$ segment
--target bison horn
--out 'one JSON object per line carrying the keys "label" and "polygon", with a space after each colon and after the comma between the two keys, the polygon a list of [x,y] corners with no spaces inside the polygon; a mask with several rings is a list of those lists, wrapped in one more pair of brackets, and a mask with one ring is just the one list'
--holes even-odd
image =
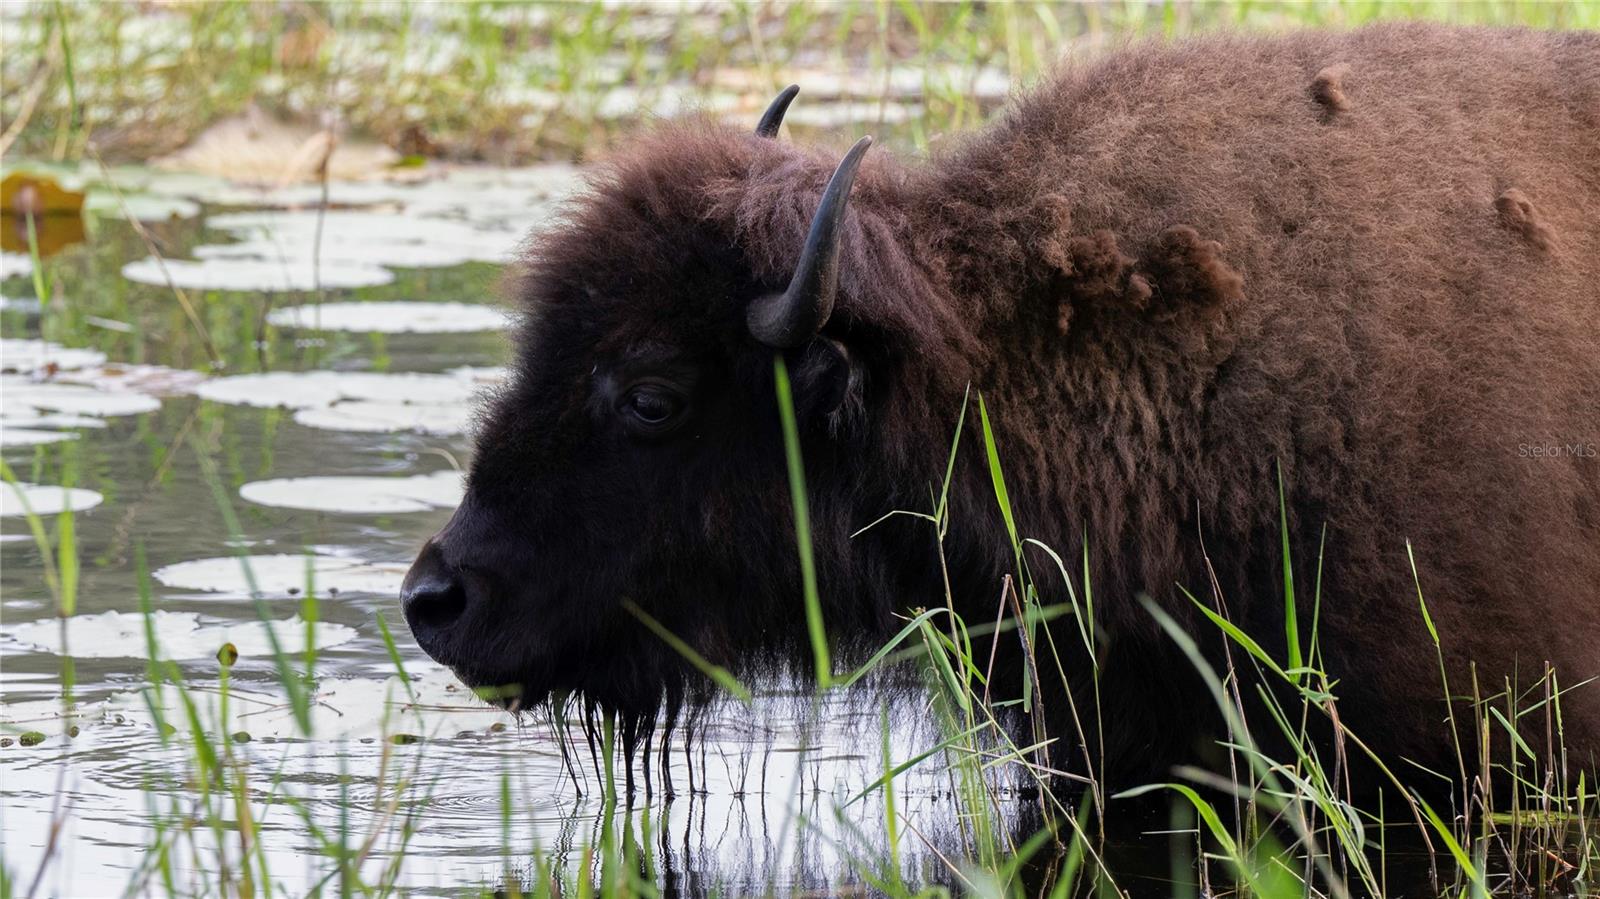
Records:
{"label": "bison horn", "polygon": [[802,345],[817,335],[830,317],[836,296],[841,236],[840,226],[859,164],[873,140],[870,136],[859,140],[846,155],[832,175],[811,223],[810,230],[795,271],[784,293],[769,295],[756,300],[747,308],[747,322],[752,335],[761,342],[777,348],[790,348]]}
{"label": "bison horn", "polygon": [[765,138],[776,138],[784,116],[789,106],[799,91],[798,85],[790,85],[781,92],[770,104],[759,121],[755,131],[756,135]]}

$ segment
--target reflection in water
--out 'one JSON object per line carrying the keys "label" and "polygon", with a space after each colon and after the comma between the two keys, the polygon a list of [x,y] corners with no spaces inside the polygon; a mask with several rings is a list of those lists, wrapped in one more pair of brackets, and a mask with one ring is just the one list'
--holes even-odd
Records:
{"label": "reflection in water", "polygon": [[12,171],[0,183],[0,215],[4,216],[0,228],[0,250],[21,254],[36,251],[40,258],[50,258],[69,246],[82,243],[85,237],[84,225],[80,216],[85,200],[84,193],[65,189],[54,179],[46,175]]}
{"label": "reflection in water", "polygon": [[[78,213],[39,215],[33,218],[38,255],[47,259],[55,256],[70,247],[83,243],[86,238],[84,223]],[[27,216],[8,213],[0,216],[0,248],[7,252],[27,255],[30,251]]]}
{"label": "reflection in water", "polygon": [[[405,723],[335,740],[287,740],[258,736],[229,748],[248,785],[261,846],[275,883],[295,894],[311,889],[334,867],[310,834],[344,834],[349,845],[370,846],[361,867],[365,882],[379,882],[397,859],[401,832],[412,829],[395,883],[418,888],[494,885],[508,874],[526,877],[540,857],[564,879],[579,877],[586,860],[602,873],[586,850],[610,839],[632,840],[665,891],[682,893],[829,890],[860,882],[859,860],[887,859],[882,791],[863,792],[884,773],[878,748],[877,714],[856,702],[834,701],[816,712],[816,727],[776,709],[793,709],[794,699],[759,701],[754,724],[717,713],[692,741],[678,740],[668,753],[674,793],[666,795],[662,770],[638,771],[631,799],[622,786],[622,759],[616,757],[615,804],[607,803],[604,779],[582,733],[574,730],[563,747],[547,722],[504,723],[506,716],[476,712],[475,729],[455,732],[457,721],[431,721],[440,736],[396,744]],[[236,818],[231,796],[202,790],[195,777],[192,747],[180,732],[164,742],[141,708],[131,703],[27,751],[6,748],[7,860],[17,870],[32,871],[43,851],[60,781],[60,801],[70,807],[65,842],[73,859],[56,870],[62,894],[113,893],[148,875],[146,847],[162,826],[203,817],[208,804],[225,819]],[[943,882],[955,876],[939,858],[964,856],[951,822],[950,786],[937,761],[896,781],[903,840],[901,876],[909,882]],[[903,722],[891,731],[891,756],[902,761],[928,744],[912,737],[916,728]],[[205,866],[182,854],[174,858],[179,883],[204,884]],[[258,706],[242,700],[228,727],[256,729]],[[194,834],[206,860],[217,835]],[[1005,817],[1014,823],[1026,803],[1012,801]]]}

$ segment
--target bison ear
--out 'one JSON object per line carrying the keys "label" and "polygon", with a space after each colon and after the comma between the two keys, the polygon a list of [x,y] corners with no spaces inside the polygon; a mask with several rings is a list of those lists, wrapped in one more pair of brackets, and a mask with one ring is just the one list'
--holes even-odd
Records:
{"label": "bison ear", "polygon": [[799,91],[798,85],[790,85],[781,92],[770,104],[761,117],[755,129],[755,135],[765,138],[776,138],[784,116],[789,106]]}
{"label": "bison ear", "polygon": [[872,140],[870,136],[860,139],[837,166],[828,183],[813,218],[795,270],[786,291],[756,299],[746,309],[747,323],[752,336],[773,348],[786,349],[805,345],[819,333],[830,317],[836,297],[844,216],[858,167]]}
{"label": "bison ear", "polygon": [[793,377],[798,413],[802,420],[816,420],[833,414],[850,404],[858,402],[862,379],[859,367],[844,344],[830,337],[820,336],[801,349],[793,352],[798,358]]}

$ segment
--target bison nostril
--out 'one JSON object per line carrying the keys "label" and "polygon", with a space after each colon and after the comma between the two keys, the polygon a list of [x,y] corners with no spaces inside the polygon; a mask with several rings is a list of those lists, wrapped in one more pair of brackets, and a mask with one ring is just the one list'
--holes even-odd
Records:
{"label": "bison nostril", "polygon": [[421,646],[436,658],[448,643],[442,639],[446,633],[464,614],[468,605],[467,587],[452,566],[448,565],[437,543],[431,540],[423,549],[407,575],[401,589],[402,609],[408,625]]}
{"label": "bison nostril", "polygon": [[429,577],[407,585],[402,594],[402,603],[405,616],[412,630],[420,636],[423,631],[437,632],[447,629],[461,616],[467,606],[465,586],[458,580],[450,577]]}
{"label": "bison nostril", "polygon": [[434,541],[428,541],[405,576],[405,584],[400,585],[400,606],[405,612],[405,623],[411,626],[411,634],[427,653],[437,659],[451,645],[445,636],[467,610],[467,586]]}

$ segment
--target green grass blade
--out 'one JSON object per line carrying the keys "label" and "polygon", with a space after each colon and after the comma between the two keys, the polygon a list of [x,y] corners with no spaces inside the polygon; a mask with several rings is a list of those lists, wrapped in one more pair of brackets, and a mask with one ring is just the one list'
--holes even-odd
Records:
{"label": "green grass blade", "polygon": [[1423,595],[1412,546],[1408,539],[1406,545],[1407,554],[1417,592],[1418,601],[1425,625],[1436,648],[1440,648],[1441,644],[1438,631],[1434,623]]}
{"label": "green grass blade", "polygon": [[1287,679],[1289,675],[1271,658],[1260,644],[1237,626],[1207,606],[1185,588],[1180,585],[1179,590],[1210,620],[1238,645],[1275,673]]}
{"label": "green grass blade", "polygon": [[80,566],[76,537],[74,512],[69,508],[60,512],[57,517],[57,562],[60,580],[61,592],[59,604],[61,613],[65,618],[75,614],[79,580]]}
{"label": "green grass blade", "polygon": [[1415,795],[1414,799],[1423,812],[1428,822],[1444,843],[1461,870],[1480,891],[1478,895],[1487,895],[1487,889],[1480,871],[1464,848],[1456,838],[1449,827],[1420,795]]}
{"label": "green grass blade", "polygon": [[[1295,671],[1303,667],[1302,649],[1297,618],[1297,609],[1286,507],[1281,461],[1277,465],[1277,481],[1280,511],[1280,528],[1283,574],[1285,627],[1288,650],[1288,669]],[[1299,676],[1295,673],[1292,677],[1293,682],[1298,683]]]}
{"label": "green grass blade", "polygon": [[405,667],[404,662],[385,617],[382,613],[378,612],[374,616],[388,656],[414,704],[417,700],[417,695]]}
{"label": "green grass blade", "polygon": [[988,463],[988,468],[997,502],[1003,517],[1014,552],[1020,555],[1020,542],[1012,506],[1000,462],[990,418],[984,398],[980,392],[979,397],[979,408],[981,423]]}
{"label": "green grass blade", "polygon": [[971,390],[969,385],[965,393],[952,439],[939,499],[935,513],[936,520],[940,522],[945,521],[948,504],[949,489],[953,479],[955,465],[969,403]]}
{"label": "green grass blade", "polygon": [[828,690],[832,684],[831,660],[816,577],[806,488],[790,382],[782,353],[774,357],[776,391],[782,428],[801,570],[803,594],[808,632],[813,652],[816,679],[819,690]]}
{"label": "green grass blade", "polygon": [[1081,639],[1093,667],[1098,668],[1098,658],[1095,652],[1086,610],[1079,608],[1079,601],[1063,558],[1050,546],[1034,538],[1027,538],[1022,542],[1036,546],[1046,553],[1057,567],[1067,590],[1069,602],[1076,620]]}
{"label": "green grass blade", "polygon": [[924,637],[924,641],[935,664],[935,670],[940,676],[951,696],[963,712],[971,712],[971,702],[963,686],[964,682],[956,673],[948,658],[945,638],[925,620],[920,626]]}
{"label": "green grass blade", "polygon": [[1535,761],[1537,757],[1529,745],[1498,707],[1489,706],[1491,715],[1499,721],[1517,748],[1531,761]]}
{"label": "green grass blade", "polygon": [[920,629],[922,624],[938,614],[945,614],[949,610],[942,608],[936,608],[923,611],[905,625],[895,636],[878,648],[865,663],[836,684],[841,687],[847,687],[853,684],[872,671],[900,645]]}

